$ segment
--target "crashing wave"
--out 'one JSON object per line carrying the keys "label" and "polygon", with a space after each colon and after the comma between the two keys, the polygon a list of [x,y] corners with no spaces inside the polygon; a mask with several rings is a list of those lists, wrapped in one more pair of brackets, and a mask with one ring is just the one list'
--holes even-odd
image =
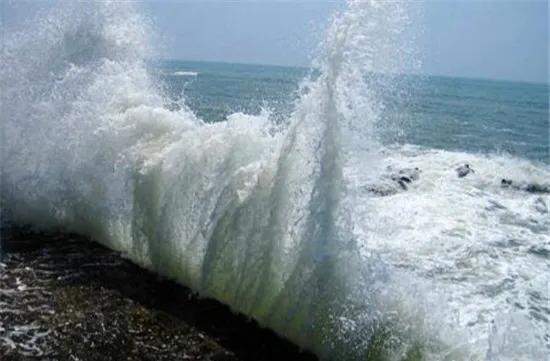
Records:
{"label": "crashing wave", "polygon": [[426,297],[426,285],[380,259],[376,252],[364,252],[365,243],[358,232],[357,199],[348,170],[358,155],[373,167],[380,163],[374,128],[384,108],[379,93],[391,86],[392,76],[411,53],[400,45],[410,21],[406,1],[349,1],[347,10],[333,18],[315,65],[320,75],[302,82],[301,95],[284,127],[263,115],[232,114],[223,122],[209,123],[195,116],[185,105],[169,111],[164,93],[147,71],[149,23],[126,2],[65,4],[42,15],[24,31],[6,35],[0,75],[3,109],[2,212],[13,222],[31,224],[43,228],[60,227],[83,234],[126,255],[132,261],[185,284],[205,296],[216,298],[324,358],[356,360],[375,357],[451,359],[470,351],[439,319],[442,308]]}

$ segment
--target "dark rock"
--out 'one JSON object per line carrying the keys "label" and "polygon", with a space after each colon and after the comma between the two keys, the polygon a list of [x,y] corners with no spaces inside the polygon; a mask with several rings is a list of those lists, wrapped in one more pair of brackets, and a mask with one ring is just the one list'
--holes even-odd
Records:
{"label": "dark rock", "polygon": [[501,185],[504,187],[506,187],[511,186],[513,182],[511,181],[513,180],[503,178],[501,181]]}
{"label": "dark rock", "polygon": [[373,184],[375,185],[367,185],[363,187],[363,189],[370,193],[371,193],[378,196],[387,196],[395,194],[399,192],[398,188],[392,185],[387,185],[383,184],[379,185]]}
{"label": "dark rock", "polygon": [[[55,234],[31,234],[14,232],[9,236],[3,237],[3,244],[10,246],[0,266],[0,311],[4,309],[11,312],[0,312],[0,360],[4,361],[35,360],[53,361],[58,360],[107,361],[130,360],[136,361],[201,360],[229,361],[234,360],[316,360],[312,354],[306,353],[245,317],[234,313],[227,307],[215,301],[200,298],[189,289],[163,279],[121,258],[118,254],[78,236]],[[11,247],[22,243],[24,247]]]}
{"label": "dark rock", "polygon": [[503,178],[501,181],[501,186],[505,188],[512,188],[518,190],[525,191],[531,193],[541,193],[543,194],[550,193],[550,186],[534,183],[522,184],[518,184],[509,179]]}
{"label": "dark rock", "polygon": [[459,178],[462,178],[466,176],[471,173],[475,173],[475,171],[471,168],[469,164],[465,164],[456,168],[456,171]]}
{"label": "dark rock", "polygon": [[233,354],[221,351],[222,352],[217,352],[212,355],[211,355],[209,359],[212,361],[233,361],[235,360],[235,356]]}
{"label": "dark rock", "polygon": [[524,189],[526,191],[530,193],[550,193],[550,187],[533,183],[531,184],[527,184]]}
{"label": "dark rock", "polygon": [[404,169],[398,171],[398,172],[391,175],[391,179],[398,182],[401,181],[401,182],[410,183],[419,179],[420,173],[420,169],[418,168],[406,168]]}
{"label": "dark rock", "polygon": [[[380,183],[367,185],[363,187],[367,192],[380,196],[387,196],[408,190],[408,185],[419,179],[420,173],[420,168],[406,168],[395,172],[393,172],[388,175],[383,176]],[[391,167],[387,169],[391,171]]]}

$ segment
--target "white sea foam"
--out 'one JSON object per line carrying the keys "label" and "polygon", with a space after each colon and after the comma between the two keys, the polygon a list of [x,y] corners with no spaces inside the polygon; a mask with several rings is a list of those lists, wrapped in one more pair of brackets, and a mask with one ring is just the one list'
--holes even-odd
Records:
{"label": "white sea foam", "polygon": [[[379,255],[389,264],[431,285],[426,297],[441,297],[445,312],[440,315],[440,322],[461,331],[462,341],[457,340],[456,344],[465,343],[490,360],[543,359],[548,351],[544,346],[548,337],[548,298],[547,286],[550,282],[548,250],[550,246],[548,207],[550,203],[550,193],[526,192],[526,184],[537,185],[542,189],[550,187],[550,166],[506,156],[481,155],[405,146],[380,149],[380,164],[367,175],[351,167],[346,170],[357,191],[357,206],[355,214],[362,226],[356,228],[357,238],[362,240],[362,253]],[[363,185],[383,182],[387,169],[420,168],[419,180],[409,184],[407,192],[399,192],[383,197],[370,194]],[[455,168],[467,162],[476,172],[464,178],[458,178]],[[517,188],[502,185],[502,178],[513,181]]]}
{"label": "white sea foam", "polygon": [[[533,360],[544,354],[544,322],[524,314],[512,323],[520,332],[501,328],[509,319],[509,297],[530,308],[529,292],[543,293],[549,261],[525,255],[528,265],[513,257],[515,250],[493,259],[492,243],[505,242],[504,234],[512,234],[526,247],[548,243],[548,221],[536,212],[549,204],[545,194],[540,202],[521,190],[502,190],[497,181],[506,174],[517,182],[546,182],[549,169],[524,161],[411,148],[384,149],[376,142],[375,125],[384,109],[378,95],[391,87],[391,78],[371,75],[377,70],[392,75],[411,56],[402,39],[410,22],[406,2],[349,1],[348,10],[333,19],[316,65],[320,77],[302,82],[302,93],[284,129],[278,129],[266,115],[233,114],[221,123],[205,123],[183,105],[177,112],[166,109],[164,96],[147,72],[148,24],[128,3],[114,2],[67,4],[39,17],[28,30],[6,35],[0,78],[2,93],[2,193],[3,211],[12,221],[44,227],[60,226],[83,234],[125,254],[133,261],[186,284],[204,295],[216,298],[323,357],[364,359],[373,338],[382,337],[394,358],[420,346],[428,359],[502,359],[524,355]],[[363,183],[375,181],[388,164],[394,168],[417,165],[422,171],[421,179],[406,192],[380,198],[363,191]],[[469,162],[476,168],[476,175],[459,180],[452,169],[461,162]],[[516,341],[522,334],[530,340],[510,344],[501,339],[510,335]],[[497,282],[497,298],[487,290]],[[513,288],[505,282],[512,276]],[[498,331],[486,331],[495,324]]]}

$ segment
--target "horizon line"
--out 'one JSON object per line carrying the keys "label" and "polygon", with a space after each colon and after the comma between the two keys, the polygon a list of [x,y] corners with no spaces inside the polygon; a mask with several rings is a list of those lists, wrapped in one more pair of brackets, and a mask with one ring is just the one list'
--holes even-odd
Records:
{"label": "horizon line", "polygon": [[[521,79],[499,78],[484,77],[474,76],[456,75],[414,72],[408,73],[407,72],[398,74],[407,76],[436,77],[454,79],[462,79],[484,81],[522,83],[536,85],[545,85],[550,87],[550,79],[547,79],[546,82]],[[270,67],[293,68],[310,69],[314,68],[310,65],[291,65],[285,64],[263,63],[240,61],[209,60],[201,59],[164,58],[163,58],[157,58],[152,61],[178,61],[187,62],[210,63],[237,65],[267,66]]]}

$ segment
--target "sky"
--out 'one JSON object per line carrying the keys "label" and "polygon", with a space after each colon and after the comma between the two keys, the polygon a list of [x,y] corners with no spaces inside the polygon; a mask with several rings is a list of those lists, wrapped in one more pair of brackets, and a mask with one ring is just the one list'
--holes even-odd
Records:
{"label": "sky", "polygon": [[465,2],[453,1],[430,2],[426,4],[424,11],[423,62],[423,70],[430,74],[455,75],[478,78],[485,78],[519,80],[535,82],[548,82],[548,14],[548,3],[544,1],[478,1]]}
{"label": "sky", "polygon": [[[196,1],[146,2],[141,6],[153,19],[162,36],[163,54],[168,58],[285,65],[307,65],[332,13],[343,7],[343,1],[237,1],[218,1]],[[425,74],[538,82],[548,82],[548,6],[546,1],[526,0],[513,1],[483,0],[451,0],[441,1],[429,0],[421,3],[420,17],[416,25],[419,34],[417,44],[422,64],[420,71]]]}
{"label": "sky", "polygon": [[[311,59],[332,14],[344,6],[344,0],[310,0],[286,1],[264,0],[149,0],[140,2],[138,6],[154,23],[159,58],[266,64],[307,66],[311,63]],[[548,82],[549,31],[548,26],[549,10],[547,0],[415,0],[420,9],[414,30],[418,35],[416,46],[422,65],[419,71],[424,74],[537,82]],[[2,4],[1,22],[7,26],[24,20],[43,1],[0,0]]]}

